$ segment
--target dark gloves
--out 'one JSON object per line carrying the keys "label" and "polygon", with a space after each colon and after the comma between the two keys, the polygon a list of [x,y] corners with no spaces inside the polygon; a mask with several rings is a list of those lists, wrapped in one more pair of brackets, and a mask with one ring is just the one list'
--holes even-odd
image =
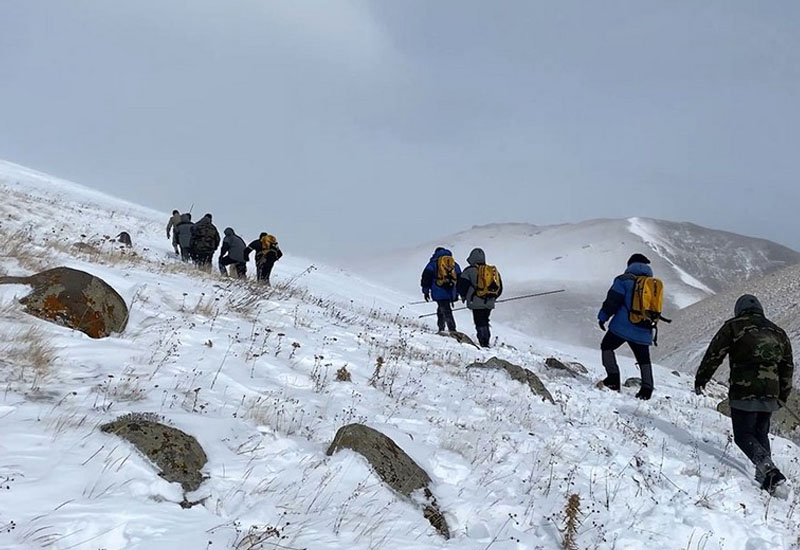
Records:
{"label": "dark gloves", "polygon": [[695,383],[695,385],[694,392],[698,395],[704,395],[705,385],[700,385],[702,384]]}
{"label": "dark gloves", "polygon": [[599,328],[603,331],[606,331],[605,322],[603,321],[598,321]]}
{"label": "dark gloves", "polygon": [[427,291],[425,292],[424,293],[424,298],[426,302],[429,302],[431,298],[430,297],[430,293],[431,292]]}

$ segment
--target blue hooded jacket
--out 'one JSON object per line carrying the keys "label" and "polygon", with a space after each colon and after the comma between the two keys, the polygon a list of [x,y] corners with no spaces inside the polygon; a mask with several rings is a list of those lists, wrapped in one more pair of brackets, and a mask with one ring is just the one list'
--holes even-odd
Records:
{"label": "blue hooded jacket", "polygon": [[[421,286],[423,294],[427,292],[431,292],[431,298],[435,301],[456,301],[458,298],[455,284],[449,289],[439,287],[435,282],[439,257],[452,256],[452,251],[442,248],[440,248],[435,251],[422,273],[421,278]],[[461,269],[457,262],[455,263],[456,281],[461,274]]]}
{"label": "blue hooded jacket", "polygon": [[653,271],[649,265],[642,263],[632,263],[626,270],[624,274],[616,277],[598,314],[598,321],[605,322],[612,319],[608,330],[627,341],[649,346],[653,344],[653,334],[651,329],[634,325],[629,319],[629,310],[632,305],[635,276],[653,276]]}

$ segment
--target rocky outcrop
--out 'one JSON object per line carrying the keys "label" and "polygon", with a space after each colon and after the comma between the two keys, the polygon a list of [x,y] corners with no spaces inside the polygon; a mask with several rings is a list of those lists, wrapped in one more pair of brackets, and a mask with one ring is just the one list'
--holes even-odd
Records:
{"label": "rocky outcrop", "polygon": [[342,449],[350,449],[360,454],[365,458],[379,478],[395,491],[421,507],[424,516],[445,539],[450,539],[449,527],[429,487],[431,480],[428,474],[401,449],[392,439],[378,431],[361,424],[349,424],[339,429],[327,451],[328,457]]}
{"label": "rocky outcrop", "polygon": [[485,362],[474,362],[466,368],[483,368],[500,369],[504,370],[515,380],[528,385],[533,393],[554,404],[555,402],[552,396],[538,376],[528,369],[519,366],[497,357],[493,357]]}
{"label": "rocky outcrop", "polygon": [[101,338],[124,331],[128,318],[128,309],[123,298],[110,286],[101,279],[83,271],[65,267],[59,267],[26,277],[0,277],[0,284],[24,284],[33,287],[32,291],[19,301],[26,306],[27,313],[45,320],[83,332],[93,338]]}
{"label": "rocky outcrop", "polygon": [[133,414],[123,416],[112,422],[103,425],[99,428],[105,433],[113,434],[128,441],[160,470],[159,475],[168,481],[180,483],[185,492],[196,491],[206,477],[200,472],[208,460],[203,449],[195,438],[177,429],[159,422],[159,416],[151,414]]}
{"label": "rocky outcrop", "polygon": [[473,341],[469,336],[462,332],[456,331],[442,331],[437,334],[455,339],[458,342],[464,344],[468,344],[480,349],[480,346]]}
{"label": "rocky outcrop", "polygon": [[642,382],[641,378],[637,377],[631,377],[627,379],[626,379],[623,384],[624,387],[632,388],[636,388],[641,387]]}
{"label": "rocky outcrop", "polygon": [[553,357],[548,357],[544,363],[545,367],[554,371],[574,377],[576,377],[588,374],[588,370],[581,363],[575,362],[565,362]]}

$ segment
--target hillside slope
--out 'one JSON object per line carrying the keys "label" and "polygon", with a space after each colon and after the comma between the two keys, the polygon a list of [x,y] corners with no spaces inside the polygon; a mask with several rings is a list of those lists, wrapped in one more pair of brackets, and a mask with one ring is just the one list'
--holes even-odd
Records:
{"label": "hillside slope", "polygon": [[[800,350],[800,264],[783,269],[760,278],[740,283],[728,290],[699,302],[680,312],[670,330],[670,337],[664,340],[657,353],[657,357],[665,364],[686,372],[695,371],[709,342],[725,320],[733,316],[733,308],[737,298],[745,293],[756,295],[764,306],[767,316],[787,331],[792,341],[794,350]],[[727,362],[717,375],[718,379],[724,380],[728,377]],[[800,382],[800,368],[794,379]]]}
{"label": "hillside slope", "polygon": [[[164,215],[64,184],[49,186],[46,178],[7,168],[0,178],[0,237],[3,273],[18,275],[61,264],[90,271],[113,285],[132,307],[124,333],[99,341],[26,315],[17,301],[28,290],[22,285],[0,285],[0,375],[5,390],[0,394],[0,548],[81,550],[268,549],[392,549],[526,550],[563,548],[564,510],[570,495],[578,495],[581,525],[576,534],[578,548],[748,550],[797,549],[800,496],[795,488],[786,500],[769,498],[751,481],[751,466],[731,445],[728,421],[713,410],[716,398],[693,395],[690,380],[656,367],[657,393],[649,403],[636,401],[628,387],[620,395],[593,387],[601,372],[594,350],[537,341],[498,323],[499,346],[483,351],[436,335],[405,313],[408,298],[356,276],[287,255],[276,267],[273,290],[198,272],[174,260],[162,230]],[[448,542],[433,530],[417,508],[385,488],[355,452],[324,455],[338,427],[360,421],[388,434],[432,476],[432,488],[453,534]],[[124,442],[98,430],[98,426],[130,411],[162,414],[164,421],[197,437],[208,455],[203,486],[189,497],[203,504],[182,510],[180,487],[159,478],[151,464]],[[537,372],[553,394],[555,404],[544,402],[502,372],[464,368],[494,354]],[[800,474],[800,450],[784,439],[775,439],[774,456],[793,480]],[[585,362],[587,377],[566,377],[542,365],[548,355]],[[123,250],[103,237],[124,229],[134,235],[134,250]],[[350,382],[336,381],[336,372],[344,368],[353,376]],[[623,373],[633,375],[636,367],[622,359]]]}
{"label": "hillside slope", "polygon": [[729,287],[737,281],[755,278],[800,261],[800,253],[768,241],[708,229],[688,223],[677,223],[641,218],[624,220],[595,220],[574,224],[541,227],[525,224],[498,224],[478,227],[429,243],[375,258],[353,260],[359,272],[390,287],[419,295],[419,275],[436,246],[445,246],[453,250],[457,260],[464,265],[469,251],[477,245],[485,249],[488,262],[497,265],[502,273],[508,297],[564,287],[568,292],[555,296],[515,302],[498,307],[493,319],[523,331],[548,339],[594,345],[598,338],[594,319],[612,279],[624,270],[627,258],[634,252],[643,252],[652,260],[655,273],[665,281],[668,315]]}

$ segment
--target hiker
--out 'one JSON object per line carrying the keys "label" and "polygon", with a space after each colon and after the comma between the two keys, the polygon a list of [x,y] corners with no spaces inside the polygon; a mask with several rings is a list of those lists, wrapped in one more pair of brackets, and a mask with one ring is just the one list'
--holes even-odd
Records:
{"label": "hiker", "polygon": [[172,239],[172,244],[176,255],[180,254],[179,253],[179,245],[177,231],[176,229],[178,224],[181,222],[181,216],[178,210],[173,210],[170,218],[166,227],[166,235],[169,240],[170,236]]}
{"label": "hiker", "polygon": [[132,240],[129,233],[125,231],[122,231],[115,237],[119,243],[123,245],[128,248],[132,248]]}
{"label": "hiker", "polygon": [[763,307],[755,296],[744,294],[735,302],[734,317],[725,322],[710,343],[699,367],[695,379],[695,392],[700,395],[727,354],[730,366],[729,400],[734,441],[755,466],[755,478],[762,488],[770,492],[787,479],[772,462],[769,436],[771,415],[787,402],[792,389],[792,380],[794,367],[790,340],[784,331],[765,317]]}
{"label": "hiker", "polygon": [[620,371],[614,351],[626,342],[630,348],[641,371],[641,387],[636,395],[638,399],[647,400],[651,398],[654,386],[650,353],[650,347],[654,342],[652,323],[646,320],[633,322],[631,313],[637,279],[641,277],[653,278],[653,273],[649,259],[642,254],[636,253],[629,258],[625,273],[616,277],[598,314],[598,323],[601,330],[606,331],[606,323],[611,320],[606,334],[601,343],[602,362],[608,376],[601,383],[606,387],[615,391],[620,391]]}
{"label": "hiker", "polygon": [[220,236],[216,228],[212,222],[212,215],[208,212],[192,227],[192,247],[195,264],[201,269],[205,271],[210,271],[212,263],[213,256],[220,243]]}
{"label": "hiker", "polygon": [[256,252],[255,256],[257,280],[269,286],[271,273],[274,266],[275,262],[281,258],[283,254],[279,247],[277,238],[265,232],[262,232],[259,238],[251,242],[245,250],[245,256],[249,258],[249,254],[252,250]]}
{"label": "hiker", "polygon": [[222,242],[222,246],[219,258],[219,266],[220,272],[224,275],[229,275],[227,268],[234,265],[238,278],[246,278],[248,256],[245,252],[246,248],[246,244],[240,236],[236,235],[233,229],[229,227],[224,230],[225,237]]}
{"label": "hiker", "polygon": [[191,220],[191,213],[185,213],[180,216],[180,222],[173,226],[173,237],[178,243],[180,249],[180,253],[182,261],[187,262],[191,259],[193,259],[192,240],[192,230],[194,225]]}
{"label": "hiker", "polygon": [[490,315],[496,300],[502,294],[503,286],[497,267],[486,264],[484,251],[480,248],[476,248],[471,251],[467,259],[469,266],[463,270],[458,280],[457,287],[457,292],[461,298],[472,312],[479,344],[483,347],[489,347],[491,335],[490,330]]}
{"label": "hiker", "polygon": [[437,320],[439,332],[444,332],[446,326],[448,331],[456,331],[456,324],[453,314],[452,305],[458,298],[456,285],[461,274],[461,268],[454,259],[450,250],[438,246],[421,274],[421,287],[426,303],[432,299],[437,303]]}

